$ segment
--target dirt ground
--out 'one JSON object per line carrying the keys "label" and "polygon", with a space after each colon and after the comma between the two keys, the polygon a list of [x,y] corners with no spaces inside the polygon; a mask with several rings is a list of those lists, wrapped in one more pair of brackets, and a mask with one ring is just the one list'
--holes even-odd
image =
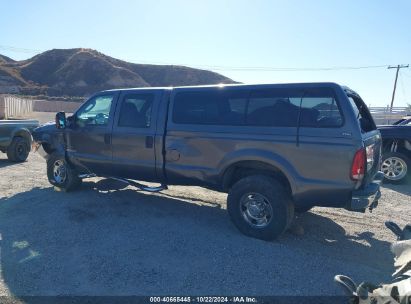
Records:
{"label": "dirt ground", "polygon": [[97,178],[86,180],[79,191],[68,193],[54,191],[47,180],[44,161],[37,153],[31,154],[27,162],[16,164],[8,162],[5,155],[0,153],[0,295],[203,295],[340,295],[343,291],[332,282],[335,274],[344,274],[353,277],[357,282],[366,281],[377,283],[389,280],[394,269],[389,244],[396,239],[384,226],[385,220],[394,220],[401,226],[411,222],[411,185],[384,186],[379,207],[371,213],[360,214],[338,209],[317,208],[295,219],[296,226],[304,228],[304,234],[288,231],[278,241],[266,242],[246,237],[238,232],[226,214],[226,195],[196,187],[174,187],[159,194],[144,193],[116,182]]}

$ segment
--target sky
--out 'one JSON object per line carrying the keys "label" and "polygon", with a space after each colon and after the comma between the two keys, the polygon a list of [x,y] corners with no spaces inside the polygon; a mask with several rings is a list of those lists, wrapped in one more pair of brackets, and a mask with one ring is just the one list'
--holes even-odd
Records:
{"label": "sky", "polygon": [[[3,13],[0,19],[0,53],[17,60],[26,59],[40,52],[55,48],[92,48],[113,57],[135,63],[178,64],[213,70],[237,81],[247,83],[276,83],[330,81],[349,86],[360,94],[368,105],[385,106],[390,104],[395,76],[395,69],[387,69],[387,65],[411,64],[411,0],[386,1],[378,0],[309,0],[248,0],[118,0],[114,1],[88,0],[53,1],[49,0],[24,1],[20,0],[0,0],[0,9]],[[411,68],[400,70],[394,106],[404,106],[411,101]],[[383,66],[377,68],[346,70],[303,70],[336,67],[362,67],[367,66]],[[296,68],[301,70],[285,71],[281,68],[290,69]]]}

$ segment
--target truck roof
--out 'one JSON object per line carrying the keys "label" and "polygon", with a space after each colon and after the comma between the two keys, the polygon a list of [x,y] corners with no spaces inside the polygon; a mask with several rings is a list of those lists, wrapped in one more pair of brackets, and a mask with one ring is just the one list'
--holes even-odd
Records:
{"label": "truck roof", "polygon": [[209,88],[218,87],[222,88],[227,87],[242,87],[247,88],[266,87],[270,87],[274,86],[279,87],[312,87],[320,86],[335,87],[339,87],[346,91],[355,92],[346,87],[333,82],[309,82],[305,83],[275,83],[253,84],[224,84],[224,83],[212,85],[204,85],[186,86],[164,87],[148,87],[128,88],[105,90],[102,92],[109,92],[137,90],[165,90],[184,89],[188,89]]}

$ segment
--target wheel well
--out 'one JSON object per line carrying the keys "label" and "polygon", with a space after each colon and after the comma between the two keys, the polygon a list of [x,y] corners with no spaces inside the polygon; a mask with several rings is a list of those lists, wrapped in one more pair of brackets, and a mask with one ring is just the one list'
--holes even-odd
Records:
{"label": "wheel well", "polygon": [[44,150],[47,154],[51,154],[55,151],[49,143],[42,143],[42,146]]}
{"label": "wheel well", "polygon": [[13,138],[17,137],[21,137],[27,140],[28,140],[29,144],[31,144],[32,138],[31,139],[31,135],[28,131],[22,130],[20,130],[16,132],[13,136]]}
{"label": "wheel well", "polygon": [[411,142],[403,139],[387,139],[383,141],[383,147],[382,149],[383,153],[394,152],[396,152],[404,154],[409,157],[411,156]]}
{"label": "wheel well", "polygon": [[276,167],[266,163],[258,161],[241,161],[230,166],[225,172],[223,176],[222,187],[224,191],[228,191],[236,182],[245,177],[252,175],[266,175],[276,179],[282,183],[286,188],[289,193],[291,193],[291,186],[286,176],[281,170]]}

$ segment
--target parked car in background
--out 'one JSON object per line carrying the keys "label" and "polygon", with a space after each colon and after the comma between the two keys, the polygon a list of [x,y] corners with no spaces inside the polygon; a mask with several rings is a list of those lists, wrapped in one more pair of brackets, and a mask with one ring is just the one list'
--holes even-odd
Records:
{"label": "parked car in background", "polygon": [[35,120],[0,120],[0,151],[7,154],[8,159],[13,162],[22,162],[26,160],[28,156],[31,149],[32,137],[31,132],[39,126],[39,122]]}
{"label": "parked car in background", "polygon": [[407,125],[411,124],[411,116],[404,116],[404,117],[397,121],[392,124],[394,125]]}
{"label": "parked car in background", "polygon": [[[94,176],[113,177],[149,191],[165,190],[167,185],[196,185],[228,193],[227,208],[232,221],[241,232],[252,237],[268,240],[276,238],[287,229],[294,217],[294,211],[303,212],[315,206],[335,207],[362,212],[376,207],[380,196],[379,186],[384,176],[379,172],[380,164],[381,136],[367,107],[356,92],[333,83],[308,83],[302,84],[202,86],[194,87],[126,89],[99,92],[84,103],[73,116],[66,118],[63,112],[56,114],[56,124],[37,128],[32,135],[47,161],[48,180],[56,187],[66,190],[77,188],[83,178]],[[150,188],[137,183],[133,179],[161,183],[160,187]]]}
{"label": "parked car in background", "polygon": [[408,180],[410,176],[411,162],[411,131],[410,117],[406,117],[391,125],[382,125],[377,127],[381,133],[383,142],[382,155],[382,162],[381,171],[384,173],[385,181],[392,183],[402,183]]}

